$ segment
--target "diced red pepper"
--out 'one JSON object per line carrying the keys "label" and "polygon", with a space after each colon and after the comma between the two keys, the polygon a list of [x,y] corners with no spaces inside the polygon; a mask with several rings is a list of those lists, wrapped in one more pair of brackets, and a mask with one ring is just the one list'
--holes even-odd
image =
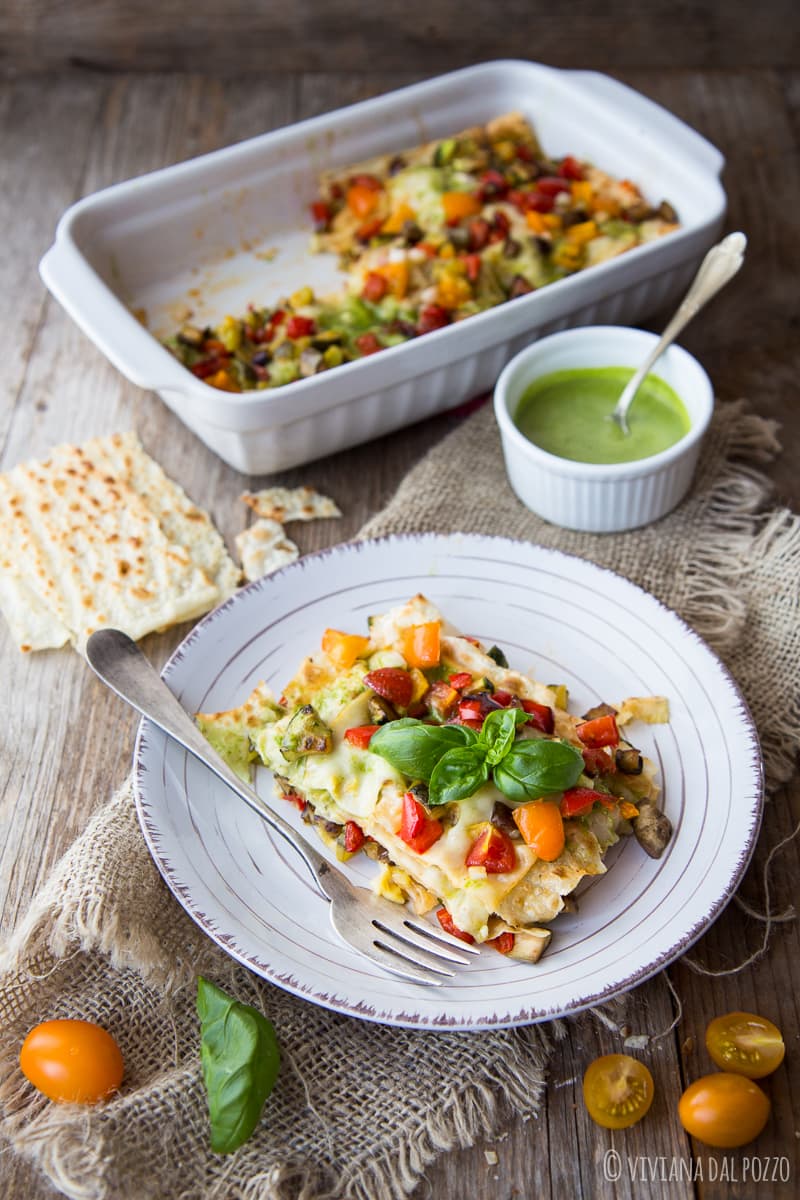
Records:
{"label": "diced red pepper", "polygon": [[225,360],[218,357],[194,364],[190,369],[197,378],[204,379],[214,374],[219,370],[224,368],[229,360],[226,356]]}
{"label": "diced red pepper", "polygon": [[511,189],[506,198],[507,202],[511,204],[521,212],[524,212],[526,197],[526,193],[517,189]]}
{"label": "diced red pepper", "polygon": [[487,940],[486,944],[492,947],[499,952],[505,955],[510,954],[514,947],[515,943],[515,935],[509,931],[505,931],[494,938]]}
{"label": "diced red pepper", "polygon": [[312,335],[316,328],[314,320],[308,317],[296,314],[292,314],[286,322],[286,331],[287,335],[290,339],[294,339]]}
{"label": "diced red pepper", "polygon": [[344,848],[347,853],[356,853],[364,843],[366,839],[363,831],[357,823],[351,820],[345,822],[344,835]]}
{"label": "diced red pepper", "polygon": [[499,199],[505,195],[508,190],[509,185],[506,179],[499,171],[492,169],[483,173],[480,178],[481,185],[479,189],[479,196],[484,201]]}
{"label": "diced red pepper", "polygon": [[383,224],[383,219],[379,217],[365,222],[356,230],[356,237],[360,242],[365,243],[380,232]]}
{"label": "diced red pepper", "polygon": [[442,908],[436,911],[437,918],[443,930],[447,933],[469,944],[473,944],[475,939],[470,933],[460,930],[454,923],[449,913],[446,908]]}
{"label": "diced red pepper", "polygon": [[229,357],[229,352],[223,342],[214,338],[206,338],[203,343],[203,351],[207,354],[212,354]]}
{"label": "diced red pepper", "polygon": [[330,206],[325,201],[315,201],[310,206],[314,227],[316,232],[323,232],[327,230],[331,221],[332,213]]}
{"label": "diced red pepper", "polygon": [[307,800],[303,797],[293,792],[282,793],[283,798],[289,802],[301,813],[305,811],[307,807]]}
{"label": "diced red pepper", "polygon": [[344,738],[349,744],[362,749],[367,749],[370,741],[372,737],[379,727],[378,725],[365,725],[357,727],[352,727],[346,730],[344,734]]}
{"label": "diced red pepper", "polygon": [[507,215],[501,211],[496,211],[493,217],[492,224],[493,229],[501,234],[504,238],[510,233],[510,221]]}
{"label": "diced red pepper", "polygon": [[492,698],[495,703],[504,708],[509,706],[512,702],[513,698],[512,693],[501,689],[493,692],[492,694]]}
{"label": "diced red pepper", "polygon": [[376,303],[380,302],[384,298],[389,287],[388,281],[386,277],[376,272],[368,272],[365,279],[362,295],[371,302]]}
{"label": "diced red pepper", "polygon": [[381,180],[377,176],[367,173],[359,173],[350,178],[350,185],[364,188],[376,192],[382,191],[384,186]]}
{"label": "diced red pepper", "polygon": [[473,252],[480,251],[488,244],[490,232],[490,227],[488,222],[483,218],[477,218],[470,221],[467,226],[469,238],[469,249]]}
{"label": "diced red pepper", "polygon": [[438,820],[430,816],[424,806],[410,791],[404,795],[400,829],[397,833],[403,841],[419,854],[425,853],[442,835],[444,829]]}
{"label": "diced red pepper", "polygon": [[460,721],[475,720],[483,721],[485,714],[483,707],[479,699],[464,699],[458,702],[458,717]]}
{"label": "diced red pepper", "polygon": [[555,197],[538,190],[526,194],[525,205],[526,210],[531,210],[542,213],[546,213],[551,212],[554,206]]}
{"label": "diced red pepper", "polygon": [[469,253],[465,255],[464,260],[467,277],[471,282],[476,282],[479,278],[481,266],[481,260],[479,254],[475,253]]}
{"label": "diced red pepper", "polygon": [[613,714],[609,714],[580,723],[575,729],[578,737],[584,745],[593,748],[619,745],[619,734],[616,720]]}
{"label": "diced red pepper", "polygon": [[567,155],[562,161],[560,167],[561,175],[564,179],[571,180],[582,180],[584,177],[584,172],[580,162],[570,155]]}
{"label": "diced red pepper", "polygon": [[548,195],[555,196],[562,192],[570,192],[569,181],[567,178],[552,176],[544,176],[536,180],[536,189],[541,193]]}
{"label": "diced red pepper", "polygon": [[553,734],[555,727],[554,712],[551,707],[528,699],[523,699],[521,703],[524,711],[529,714],[530,720],[526,723],[547,734]]}
{"label": "diced red pepper", "polygon": [[423,307],[420,312],[417,328],[419,334],[423,334],[437,330],[446,326],[450,323],[450,316],[446,309],[436,304],[431,304]]}
{"label": "diced red pepper", "polygon": [[595,803],[607,799],[605,795],[593,789],[585,787],[574,787],[564,792],[560,804],[561,817],[568,818],[585,815],[591,810]]}
{"label": "diced red pepper", "polygon": [[286,314],[284,310],[279,309],[274,311],[268,319],[265,327],[269,332],[270,336],[273,336],[278,327],[286,320]]}
{"label": "diced red pepper", "polygon": [[462,690],[466,687],[470,686],[472,682],[472,675],[467,672],[459,672],[449,676],[449,682],[452,687],[458,690]]}
{"label": "diced red pepper", "polygon": [[616,766],[613,754],[610,748],[606,747],[594,748],[584,747],[582,751],[586,773],[591,775],[616,773]]}
{"label": "diced red pepper", "polygon": [[483,866],[488,874],[500,874],[513,870],[516,864],[516,850],[510,838],[493,824],[487,822],[467,853],[465,866]]}
{"label": "diced red pepper", "polygon": [[368,673],[364,678],[364,683],[381,697],[403,708],[407,708],[410,702],[413,691],[413,681],[409,672],[401,668],[390,667],[377,669]]}
{"label": "diced red pepper", "polygon": [[531,163],[535,161],[535,155],[531,147],[523,143],[519,143],[516,147],[515,153],[517,158],[522,161]]}
{"label": "diced red pepper", "polygon": [[360,335],[355,339],[355,344],[358,348],[362,356],[368,356],[384,349],[374,333],[368,332]]}

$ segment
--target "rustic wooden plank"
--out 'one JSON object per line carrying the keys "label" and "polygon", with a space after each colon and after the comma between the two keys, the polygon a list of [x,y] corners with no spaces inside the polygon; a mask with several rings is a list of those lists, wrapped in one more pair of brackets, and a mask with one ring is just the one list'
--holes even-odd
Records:
{"label": "rustic wooden plank", "polygon": [[751,5],[734,0],[723,6],[709,0],[679,7],[661,0],[644,5],[631,0],[604,7],[591,0],[573,0],[567,17],[556,13],[546,0],[501,0],[489,9],[479,0],[441,0],[434,6],[419,0],[388,0],[379,6],[366,6],[354,0],[335,0],[323,5],[304,0],[289,6],[257,5],[240,0],[221,5],[208,0],[195,0],[190,12],[180,0],[141,0],[137,5],[123,5],[117,0],[78,0],[66,6],[56,0],[7,0],[0,23],[1,62],[12,70],[39,71],[73,62],[107,70],[222,70],[255,74],[312,70],[352,73],[373,62],[383,71],[405,69],[410,61],[423,72],[438,72],[482,59],[528,57],[560,66],[580,67],[601,61],[607,69],[692,67],[789,66],[796,64],[798,16],[793,0],[770,0],[755,20]]}

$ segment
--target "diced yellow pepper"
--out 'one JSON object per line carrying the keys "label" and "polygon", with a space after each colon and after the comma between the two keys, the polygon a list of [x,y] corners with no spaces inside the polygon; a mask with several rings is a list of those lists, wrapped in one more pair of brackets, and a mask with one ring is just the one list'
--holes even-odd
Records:
{"label": "diced yellow pepper", "polygon": [[584,245],[596,237],[598,233],[598,228],[595,221],[590,220],[570,226],[566,231],[566,236],[569,240],[577,245]]}
{"label": "diced yellow pepper", "polygon": [[445,241],[441,246],[438,253],[440,258],[451,259],[455,257],[455,249],[453,245],[450,241]]}
{"label": "diced yellow pepper", "polygon": [[221,390],[232,392],[237,392],[240,390],[234,381],[225,369],[221,369],[210,376],[206,377],[205,382],[211,386]]}
{"label": "diced yellow pepper", "polygon": [[437,303],[442,307],[448,309],[454,309],[472,298],[473,293],[471,285],[468,280],[458,275],[448,274],[441,278],[437,287]]}
{"label": "diced yellow pepper", "polygon": [[340,365],[343,361],[343,352],[341,347],[337,345],[331,345],[323,352],[323,360],[328,368]]}
{"label": "diced yellow pepper", "polygon": [[228,315],[223,318],[218,330],[219,339],[225,345],[226,349],[232,353],[240,348],[242,337],[241,323],[232,316]]}
{"label": "diced yellow pepper", "polygon": [[299,289],[290,296],[290,303],[292,307],[296,309],[314,303],[314,294],[313,290],[310,286],[306,286]]}
{"label": "diced yellow pepper", "polygon": [[401,202],[394,210],[383,224],[380,231],[385,234],[395,234],[400,233],[405,222],[415,220],[416,215],[413,209],[405,202]]}
{"label": "diced yellow pepper", "polygon": [[409,265],[406,259],[396,262],[387,262],[375,272],[381,274],[387,281],[393,295],[402,299],[407,294],[409,282]]}
{"label": "diced yellow pepper", "polygon": [[622,801],[620,804],[620,812],[623,818],[624,818],[629,820],[639,816],[639,809],[633,804],[627,801]]}

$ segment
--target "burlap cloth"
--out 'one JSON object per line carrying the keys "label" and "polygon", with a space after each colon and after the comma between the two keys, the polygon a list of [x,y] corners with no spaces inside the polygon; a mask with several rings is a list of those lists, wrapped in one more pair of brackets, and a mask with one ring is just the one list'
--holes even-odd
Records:
{"label": "burlap cloth", "polygon": [[[210,1197],[294,1200],[328,1197],[394,1200],[411,1192],[428,1162],[449,1148],[492,1135],[510,1115],[535,1116],[541,1100],[549,1043],[558,1026],[473,1034],[415,1032],[385,1028],[330,1013],[283,993],[232,962],[196,928],[163,885],[140,835],[128,786],[101,809],[55,870],[5,951],[0,989],[2,1134],[17,1151],[32,1158],[59,1189],[71,1197],[143,1200]],[[800,518],[781,508],[768,508],[769,487],[756,466],[778,451],[775,428],[738,403],[718,406],[692,493],[676,512],[648,529],[615,536],[582,535],[550,527],[523,509],[507,486],[491,412],[484,408],[455,429],[409,475],[388,507],[363,530],[365,535],[418,530],[458,530],[514,536],[582,556],[622,573],[680,612],[721,654],[745,693],[759,728],[771,788],[789,777],[800,738],[800,621],[798,617]],[[210,1153],[194,1003],[196,973],[211,977],[243,1001],[257,1005],[275,1022],[284,1054],[280,1076],[255,1136],[232,1157]],[[16,1067],[19,1044],[33,1023],[56,1016],[81,1016],[101,1022],[120,1040],[128,1069],[120,1096],[96,1109],[52,1105],[31,1091]]]}

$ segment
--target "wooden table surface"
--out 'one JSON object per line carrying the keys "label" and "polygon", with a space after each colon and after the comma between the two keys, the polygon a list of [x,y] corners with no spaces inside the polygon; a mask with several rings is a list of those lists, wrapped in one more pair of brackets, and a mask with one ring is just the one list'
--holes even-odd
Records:
{"label": "wooden table surface", "polygon": [[[131,385],[113,369],[44,290],[36,270],[63,210],[76,199],[106,185],[418,78],[439,68],[422,59],[417,74],[399,69],[396,55],[376,73],[224,76],[80,70],[10,76],[0,86],[0,270],[0,326],[7,330],[0,387],[0,470],[65,441],[136,427],[146,447],[193,498],[208,509],[229,542],[243,524],[239,495],[246,481],[207,451],[156,398]],[[499,1141],[453,1154],[432,1167],[416,1198],[479,1200],[483,1197],[718,1197],[787,1196],[800,1194],[800,1020],[800,937],[796,923],[777,926],[768,955],[744,974],[714,980],[698,977],[679,963],[669,973],[684,1009],[676,1028],[646,1056],[656,1078],[657,1098],[647,1122],[615,1138],[590,1123],[579,1098],[582,1072],[595,1055],[619,1048],[619,1041],[590,1019],[568,1021],[552,1062],[545,1107],[538,1122],[515,1126]],[[722,397],[748,396],[757,412],[782,421],[783,456],[769,468],[779,499],[800,508],[800,429],[797,283],[800,251],[798,235],[800,74],[785,67],[780,67],[674,69],[666,62],[644,72],[623,64],[614,74],[683,117],[720,147],[729,161],[724,178],[730,204],[727,229],[745,229],[751,244],[741,279],[696,320],[682,342],[703,359]],[[93,679],[78,656],[65,651],[22,656],[3,627],[0,702],[0,891],[3,930],[10,931],[50,868],[128,771],[136,718]],[[734,1009],[762,1011],[783,1027],[789,1062],[767,1083],[774,1111],[765,1133],[746,1150],[725,1155],[691,1143],[677,1123],[676,1100],[685,1083],[710,1070],[702,1038],[709,1017]],[[411,465],[453,425],[447,415],[273,479],[290,484],[309,481],[340,499],[344,520],[291,530],[304,551],[347,537],[384,504]],[[697,959],[727,969],[760,944],[763,928],[732,904],[695,949]],[[763,905],[757,874],[769,848],[790,832],[800,817],[798,780],[775,795],[744,894],[757,909]],[[628,997],[628,1023],[653,1032],[667,1027],[678,1013],[663,975]],[[3,1200],[40,1200],[56,1194],[25,1165],[3,1154],[0,1189]],[[772,897],[780,908],[795,898],[800,852],[795,842],[774,864]],[[792,1181],[755,1184],[742,1180],[745,1156],[758,1156],[769,1175],[779,1159],[787,1159]],[[147,638],[143,648],[160,665],[187,630]],[[612,1145],[624,1155],[618,1183],[604,1181],[603,1156]],[[784,54],[778,34],[757,46],[773,62]],[[486,1148],[497,1151],[497,1164],[486,1161]],[[705,1181],[687,1181],[688,1168]]]}

